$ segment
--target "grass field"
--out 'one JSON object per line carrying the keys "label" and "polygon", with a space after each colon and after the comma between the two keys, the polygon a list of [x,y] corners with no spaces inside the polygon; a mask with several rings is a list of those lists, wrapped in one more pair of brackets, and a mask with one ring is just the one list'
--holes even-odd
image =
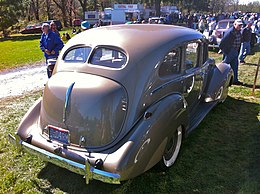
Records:
{"label": "grass field", "polygon": [[[29,65],[40,61],[44,62],[44,58],[43,53],[40,49],[39,47],[39,43],[41,35],[40,34],[32,35],[14,34],[16,35],[13,35],[8,38],[0,38],[0,71],[6,69],[8,69],[18,67],[25,65]],[[69,32],[72,30],[68,29],[65,29],[59,33],[61,34],[67,30]]]}
{"label": "grass field", "polygon": [[[240,80],[246,83],[246,86],[232,86],[229,91],[229,95],[226,101],[213,109],[196,130],[193,131],[184,142],[178,159],[175,165],[171,168],[163,172],[154,168],[134,179],[124,182],[120,185],[111,185],[102,183],[98,181],[92,181],[90,185],[86,185],[83,177],[48,163],[44,163],[41,159],[30,155],[26,153],[20,153],[11,146],[7,138],[7,134],[15,132],[22,117],[37,98],[41,96],[41,91],[28,94],[22,97],[8,98],[0,100],[0,181],[0,193],[88,193],[92,194],[99,193],[111,194],[132,193],[159,193],[242,193],[259,193],[260,189],[260,85],[259,78],[257,82],[258,88],[253,98],[251,95],[252,87],[256,66],[241,65],[239,68],[239,74]],[[253,55],[248,56],[247,61],[253,63],[257,63],[260,56],[260,50],[257,46],[253,51]],[[218,63],[221,59],[221,56],[214,52],[210,52],[210,56],[215,58]]]}
{"label": "grass field", "polygon": [[25,64],[28,64],[43,60],[43,54],[39,47],[39,45],[40,35],[16,35],[6,39],[0,39],[0,70],[7,69],[15,67],[18,67]]}

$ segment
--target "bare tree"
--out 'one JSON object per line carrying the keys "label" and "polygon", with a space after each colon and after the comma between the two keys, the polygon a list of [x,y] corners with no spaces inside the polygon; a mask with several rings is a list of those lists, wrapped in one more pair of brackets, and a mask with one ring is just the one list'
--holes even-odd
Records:
{"label": "bare tree", "polygon": [[156,16],[160,16],[160,9],[161,7],[160,6],[161,0],[155,0],[155,8]]}
{"label": "bare tree", "polygon": [[67,11],[68,0],[53,0],[53,1],[61,11],[62,13],[62,17],[65,28],[66,27],[68,26],[68,22]]}
{"label": "bare tree", "polygon": [[41,19],[39,17],[39,0],[31,0],[30,3],[31,6],[30,6],[33,12],[35,19],[37,20]]}
{"label": "bare tree", "polygon": [[72,20],[76,18],[77,18],[77,11],[76,4],[76,0],[69,0],[68,3],[68,7],[67,5],[68,9],[69,17],[69,23],[71,27],[72,25]]}
{"label": "bare tree", "polygon": [[88,0],[78,0],[82,8],[83,14],[83,18],[81,19],[85,19],[85,13],[87,10],[87,4]]}
{"label": "bare tree", "polygon": [[45,3],[47,15],[47,20],[50,20],[52,18],[51,11],[51,0],[45,0]]}

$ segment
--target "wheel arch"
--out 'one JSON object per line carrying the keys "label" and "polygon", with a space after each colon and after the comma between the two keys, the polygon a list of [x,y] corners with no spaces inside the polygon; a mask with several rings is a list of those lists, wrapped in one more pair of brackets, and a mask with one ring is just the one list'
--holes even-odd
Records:
{"label": "wheel arch", "polygon": [[[143,116],[135,126],[132,130],[134,131],[128,139],[127,141],[132,142],[131,148],[128,152],[117,165],[116,168],[120,173],[123,180],[135,177],[151,168],[157,164],[162,158],[166,146],[167,140],[175,129],[180,126],[182,126],[182,130],[184,134],[187,127],[188,122],[188,118],[185,101],[181,94],[171,94],[149,107],[145,112]],[[149,114],[151,113],[151,117],[145,119],[145,114]]]}
{"label": "wheel arch", "polygon": [[[209,74],[210,79],[209,79],[204,92],[205,100],[206,102],[210,102],[215,100],[219,90],[222,86],[227,87],[229,87],[233,80],[233,71],[230,65],[225,63],[220,63],[215,65],[214,65],[210,73]],[[227,92],[224,94],[227,95]]]}

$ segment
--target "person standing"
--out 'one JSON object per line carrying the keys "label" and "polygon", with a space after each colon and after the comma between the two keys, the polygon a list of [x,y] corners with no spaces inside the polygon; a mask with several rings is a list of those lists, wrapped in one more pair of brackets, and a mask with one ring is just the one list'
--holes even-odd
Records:
{"label": "person standing", "polygon": [[[42,33],[40,41],[40,48],[44,54],[44,55],[46,59],[46,65],[48,61],[48,60],[57,58],[59,54],[59,52],[63,47],[64,46],[63,43],[60,38],[56,33],[52,32],[48,23],[43,23],[42,28],[43,33]],[[49,79],[51,77],[51,73],[47,66],[47,73]]]}
{"label": "person standing", "polygon": [[234,77],[233,84],[238,85],[243,85],[243,83],[238,80],[238,63],[239,65],[238,59],[241,43],[242,38],[241,31],[243,25],[243,21],[240,19],[236,19],[233,26],[227,30],[222,39],[219,46],[223,53],[223,62],[229,64],[233,70],[234,74]]}
{"label": "person standing", "polygon": [[204,20],[202,16],[201,15],[198,23],[198,30],[202,33],[203,33],[205,29],[205,25]]}
{"label": "person standing", "polygon": [[57,27],[54,21],[53,20],[50,24],[50,26],[51,30],[55,33],[60,37],[60,34],[58,30],[57,31]]}
{"label": "person standing", "polygon": [[216,23],[214,18],[211,18],[211,20],[209,24],[208,23],[209,36],[211,36],[216,26]]}
{"label": "person standing", "polygon": [[240,63],[245,63],[245,61],[244,61],[246,57],[250,52],[250,45],[252,33],[252,28],[251,30],[252,25],[253,24],[249,21],[246,26],[246,27],[242,29],[242,41],[241,46],[240,53],[239,57]]}
{"label": "person standing", "polygon": [[260,43],[260,18],[256,20],[255,19],[254,32],[256,34],[257,38],[257,43]]}

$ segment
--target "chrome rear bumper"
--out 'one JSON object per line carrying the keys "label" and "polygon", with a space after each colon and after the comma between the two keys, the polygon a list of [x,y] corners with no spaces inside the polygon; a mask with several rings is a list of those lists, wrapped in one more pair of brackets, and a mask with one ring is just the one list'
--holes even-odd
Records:
{"label": "chrome rear bumper", "polygon": [[10,142],[18,147],[18,149],[23,150],[37,156],[41,158],[45,161],[52,163],[58,166],[69,170],[75,173],[79,174],[84,175],[86,180],[86,184],[89,184],[89,181],[93,179],[102,181],[103,182],[113,184],[120,184],[120,175],[118,174],[112,173],[97,169],[91,166],[87,160],[86,159],[85,165],[76,162],[59,156],[45,150],[37,147],[31,144],[22,141],[18,135],[15,137],[8,133],[8,137]]}

